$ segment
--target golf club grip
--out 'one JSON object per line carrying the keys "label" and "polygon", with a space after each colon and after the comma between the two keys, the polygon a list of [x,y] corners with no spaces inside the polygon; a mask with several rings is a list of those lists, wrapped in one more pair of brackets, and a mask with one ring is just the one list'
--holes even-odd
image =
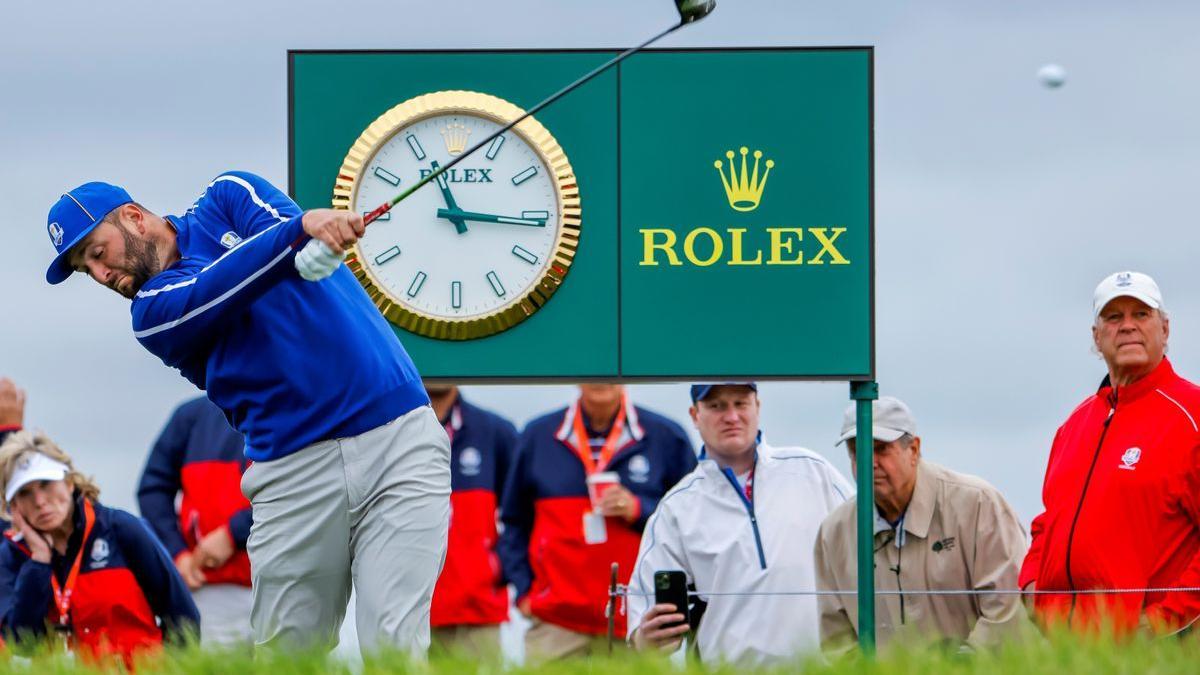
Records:
{"label": "golf club grip", "polygon": [[364,216],[363,222],[364,226],[368,225],[384,214],[388,212],[392,206],[391,202],[382,204],[373,210],[366,214]]}

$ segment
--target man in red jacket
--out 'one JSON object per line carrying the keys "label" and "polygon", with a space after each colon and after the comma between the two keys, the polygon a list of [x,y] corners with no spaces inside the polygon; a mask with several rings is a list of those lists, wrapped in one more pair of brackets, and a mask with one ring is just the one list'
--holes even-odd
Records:
{"label": "man in red jacket", "polygon": [[[1102,280],[1094,294],[1093,344],[1108,365],[1108,375],[1097,393],[1085,400],[1059,429],[1051,449],[1043,490],[1045,511],[1032,521],[1032,544],[1021,569],[1020,584],[1027,590],[1064,592],[1035,595],[1035,612],[1042,625],[1063,625],[1087,631],[1105,628],[1126,635],[1140,626],[1161,634],[1188,628],[1200,615],[1200,594],[1159,589],[1200,587],[1200,388],[1177,375],[1165,357],[1170,326],[1158,286],[1148,275],[1122,271]],[[1144,592],[1096,593],[1107,589],[1157,589]]]}

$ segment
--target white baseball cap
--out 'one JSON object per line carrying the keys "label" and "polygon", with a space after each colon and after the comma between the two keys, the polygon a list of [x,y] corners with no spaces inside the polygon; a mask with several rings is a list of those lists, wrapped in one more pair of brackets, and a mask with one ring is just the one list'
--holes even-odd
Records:
{"label": "white baseball cap", "polygon": [[66,465],[51,458],[39,452],[27,452],[18,462],[15,470],[5,488],[5,497],[6,503],[11,503],[17,492],[25,485],[31,482],[43,480],[64,480],[70,472],[70,468]]}
{"label": "white baseball cap", "polygon": [[1113,274],[1103,279],[1095,289],[1093,303],[1093,319],[1097,318],[1104,307],[1115,298],[1127,296],[1132,297],[1141,301],[1153,309],[1161,309],[1163,305],[1162,294],[1156,282],[1148,275],[1133,271],[1121,271]]}
{"label": "white baseball cap", "polygon": [[[909,408],[901,400],[888,396],[882,396],[872,402],[872,434],[874,439],[888,443],[895,441],[905,434],[917,436],[916,424]],[[840,438],[835,445],[839,445],[847,440],[856,436],[857,426],[857,403],[853,402],[845,410]]]}

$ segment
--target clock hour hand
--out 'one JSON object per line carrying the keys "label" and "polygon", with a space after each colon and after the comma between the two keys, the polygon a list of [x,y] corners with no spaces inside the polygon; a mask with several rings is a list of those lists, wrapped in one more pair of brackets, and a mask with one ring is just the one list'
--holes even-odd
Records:
{"label": "clock hour hand", "polygon": [[[454,210],[458,210],[457,204],[451,192],[447,181],[444,174],[437,177],[436,181],[442,193],[448,209]],[[457,232],[461,235],[468,230],[464,219],[460,217],[442,215],[442,208],[438,212],[438,217],[444,217],[454,224]],[[437,171],[439,167],[438,161],[431,161],[432,170]]]}
{"label": "clock hour hand", "polygon": [[484,222],[540,227],[546,227],[546,219],[539,219],[521,218],[466,211],[455,208],[437,210],[437,217],[453,220],[458,219],[465,221]]}

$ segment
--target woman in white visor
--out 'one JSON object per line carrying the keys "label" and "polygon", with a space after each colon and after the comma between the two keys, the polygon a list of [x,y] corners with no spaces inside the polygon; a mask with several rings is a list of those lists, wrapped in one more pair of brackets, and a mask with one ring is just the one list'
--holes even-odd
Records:
{"label": "woman in white visor", "polygon": [[42,432],[19,431],[10,435],[0,446],[0,483],[5,491],[1,514],[12,519],[12,528],[0,543],[0,626],[7,641],[15,641],[19,646],[51,640],[93,662],[121,659],[130,669],[138,653],[159,650],[165,639],[181,639],[199,626],[199,615],[186,587],[164,549],[135,515],[99,504],[99,487],[75,469],[71,459]]}

